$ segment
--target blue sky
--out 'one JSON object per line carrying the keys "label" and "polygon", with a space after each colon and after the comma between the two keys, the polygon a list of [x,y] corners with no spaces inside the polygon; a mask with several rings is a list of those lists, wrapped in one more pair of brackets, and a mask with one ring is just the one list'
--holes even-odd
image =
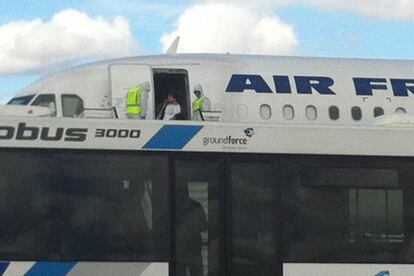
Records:
{"label": "blue sky", "polygon": [[253,1],[231,0],[226,1],[202,0],[149,1],[131,0],[107,1],[101,0],[79,1],[14,0],[16,1],[0,1],[0,103],[6,101],[22,87],[48,73],[81,63],[108,58],[135,55],[161,54],[177,34],[181,37],[179,52],[203,52],[292,55],[307,56],[406,59],[414,59],[414,1],[400,0],[366,0],[362,2],[347,0],[340,1],[326,0],[259,0]]}

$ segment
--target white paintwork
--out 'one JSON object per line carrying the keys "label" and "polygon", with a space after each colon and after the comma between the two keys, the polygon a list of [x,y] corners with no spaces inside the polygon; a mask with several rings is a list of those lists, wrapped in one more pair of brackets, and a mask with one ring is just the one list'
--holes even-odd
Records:
{"label": "white paintwork", "polygon": [[[164,263],[158,262],[148,263],[150,262],[76,262],[72,268],[64,275],[71,276],[87,276],[91,275],[110,276],[114,275],[125,276],[169,276],[169,264],[165,262]],[[5,276],[18,276],[25,275],[36,265],[40,263],[34,262],[17,261],[15,262],[10,262],[6,270],[2,275]],[[57,261],[42,262],[42,269],[44,273],[48,272],[48,266],[59,265],[64,263]]]}
{"label": "white paintwork", "polygon": [[[414,79],[414,61],[317,58],[291,57],[194,54],[186,55],[179,54],[175,55],[167,55],[136,57],[105,61],[76,67],[44,78],[24,88],[17,96],[21,96],[36,93],[56,93],[59,105],[60,95],[66,93],[79,95],[84,101],[86,108],[109,108],[116,104],[129,86],[148,81],[154,87],[150,69],[179,69],[188,71],[189,81],[188,86],[191,88],[198,84],[202,85],[205,95],[210,99],[214,111],[222,111],[221,120],[227,122],[263,123],[268,124],[282,123],[288,124],[337,125],[371,125],[374,119],[373,112],[374,107],[382,107],[387,115],[394,114],[397,108],[404,108],[408,114],[414,114],[413,93],[406,97],[395,97],[391,90],[390,78],[407,79]],[[233,74],[260,74],[274,92],[273,75],[285,75],[289,76],[293,94],[262,93],[247,90],[242,93],[229,93],[225,91]],[[321,95],[315,92],[310,95],[298,95],[295,91],[294,76],[326,76],[336,80],[333,89],[337,95]],[[388,90],[376,90],[373,96],[356,96],[353,77],[386,78]],[[291,120],[286,120],[282,115],[283,105],[292,105],[296,116]],[[328,108],[333,105],[338,106],[340,110],[340,119],[335,122],[328,117]],[[307,119],[305,111],[308,105],[314,105],[317,110],[318,119],[312,120]],[[352,106],[361,106],[363,117],[361,121],[354,121],[351,117]],[[272,117],[268,119],[262,119],[259,110],[262,104],[270,105]],[[154,100],[150,94],[148,118],[153,118]],[[125,74],[114,74],[113,66],[126,70]],[[62,116],[61,107],[58,106],[57,115]],[[194,101],[195,97],[190,90],[190,101]],[[124,68],[132,68],[129,72]],[[123,114],[122,109],[117,112]]]}
{"label": "white paintwork", "polygon": [[283,275],[286,276],[349,276],[351,275],[354,276],[410,276],[414,275],[414,265],[404,265],[382,264],[295,264],[283,263]]}
{"label": "white paintwork", "polygon": [[168,263],[151,263],[147,269],[143,272],[142,276],[159,276],[163,275],[164,276],[168,276],[169,274],[169,268]]}
{"label": "white paintwork", "polygon": [[11,276],[24,275],[29,269],[35,265],[35,262],[11,262],[6,270],[3,274],[3,276]]}
{"label": "white paintwork", "polygon": [[11,117],[11,116],[22,117],[40,117],[51,116],[52,114],[51,110],[50,109],[46,107],[36,106],[24,106],[4,105],[0,105],[0,116]]}
{"label": "white paintwork", "polygon": [[[79,119],[41,118],[0,118],[0,133],[1,139],[0,147],[37,148],[62,148],[95,149],[132,150],[157,150],[157,148],[145,149],[145,144],[153,138],[161,128],[168,125],[193,126],[201,126],[201,130],[192,138],[188,142],[180,151],[201,152],[233,152],[256,153],[316,154],[358,155],[379,156],[414,156],[414,148],[411,143],[414,139],[414,129],[410,127],[338,126],[278,125],[272,126],[261,124],[218,124],[214,122],[206,122],[202,124],[196,122],[176,121],[167,122],[163,121],[104,120],[94,119],[87,120]],[[85,129],[85,140],[80,142],[64,141],[65,136],[58,141],[44,141],[40,139],[40,131],[37,139],[31,140],[16,140],[17,130],[19,123],[23,123],[28,128],[49,128],[49,135],[53,136],[56,132],[56,128],[60,127],[66,130],[70,128],[80,128]],[[140,130],[140,138],[101,138],[95,137],[98,129],[129,130]],[[246,139],[246,144],[241,145],[212,143],[205,143],[206,139],[219,139],[229,137],[236,139]],[[15,129],[13,137],[5,139],[9,128]],[[246,128],[252,128],[254,133],[250,138],[245,133]],[[26,131],[24,135],[29,136],[31,131]]]}

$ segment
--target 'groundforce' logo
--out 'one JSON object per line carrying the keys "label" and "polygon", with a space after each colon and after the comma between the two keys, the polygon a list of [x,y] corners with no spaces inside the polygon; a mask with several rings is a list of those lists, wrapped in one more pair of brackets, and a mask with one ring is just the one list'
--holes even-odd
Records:
{"label": "'groundforce' logo", "polygon": [[247,138],[235,138],[231,136],[227,136],[225,137],[220,137],[222,138],[214,137],[204,137],[203,140],[203,145],[215,144],[232,145],[247,145]]}
{"label": "'groundforce' logo", "polygon": [[203,145],[207,146],[207,145],[211,144],[215,144],[229,146],[244,146],[248,144],[248,138],[251,138],[254,134],[254,130],[253,128],[249,128],[244,130],[244,133],[246,137],[234,137],[230,135],[223,137],[204,137],[203,140]]}
{"label": "'groundforce' logo", "polygon": [[0,126],[0,140],[13,140],[11,139],[19,140],[34,141],[32,140],[55,141],[59,141],[82,142],[86,140],[88,130],[85,128],[65,128],[59,127],[53,130],[48,127],[43,127],[27,126],[26,123],[19,123],[17,128],[12,126]]}

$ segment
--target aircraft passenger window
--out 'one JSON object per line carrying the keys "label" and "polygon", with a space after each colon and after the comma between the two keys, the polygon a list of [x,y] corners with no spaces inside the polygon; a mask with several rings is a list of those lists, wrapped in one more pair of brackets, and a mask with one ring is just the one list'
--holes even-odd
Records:
{"label": "aircraft passenger window", "polygon": [[340,116],[340,111],[338,107],[336,106],[330,106],[329,109],[329,116],[331,120],[338,120]]}
{"label": "aircraft passenger window", "polygon": [[270,119],[272,115],[272,111],[270,106],[266,104],[264,104],[260,106],[260,114],[261,118],[265,120]]}
{"label": "aircraft passenger window", "polygon": [[32,106],[35,106],[48,107],[52,115],[52,116],[56,116],[56,102],[55,95],[53,94],[41,94],[36,98],[32,104]]}
{"label": "aircraft passenger window", "polygon": [[294,119],[294,110],[293,106],[289,105],[284,105],[283,108],[283,116],[286,120],[290,120]]}
{"label": "aircraft passenger window", "polygon": [[351,112],[352,118],[353,120],[358,121],[362,119],[362,111],[360,107],[354,106],[353,108],[352,106]]}
{"label": "aircraft passenger window", "polygon": [[308,120],[316,120],[317,118],[317,110],[315,106],[311,105],[310,105],[306,107],[306,116]]}
{"label": "aircraft passenger window", "polygon": [[384,115],[384,111],[382,107],[375,107],[374,110],[374,117],[378,117]]}
{"label": "aircraft passenger window", "polygon": [[405,108],[400,107],[396,109],[395,112],[397,114],[403,114],[407,113]]}
{"label": "aircraft passenger window", "polygon": [[62,95],[62,101],[63,117],[78,117],[83,113],[84,109],[83,101],[82,100],[79,96],[75,95]]}

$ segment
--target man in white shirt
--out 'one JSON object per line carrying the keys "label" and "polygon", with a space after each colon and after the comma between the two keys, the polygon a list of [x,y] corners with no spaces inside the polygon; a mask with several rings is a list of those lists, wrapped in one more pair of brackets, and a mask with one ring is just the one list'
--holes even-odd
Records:
{"label": "man in white shirt", "polygon": [[180,105],[177,101],[176,96],[173,94],[168,94],[167,101],[167,102],[164,108],[164,113],[163,120],[172,120],[176,119],[176,116],[181,113],[181,109]]}

